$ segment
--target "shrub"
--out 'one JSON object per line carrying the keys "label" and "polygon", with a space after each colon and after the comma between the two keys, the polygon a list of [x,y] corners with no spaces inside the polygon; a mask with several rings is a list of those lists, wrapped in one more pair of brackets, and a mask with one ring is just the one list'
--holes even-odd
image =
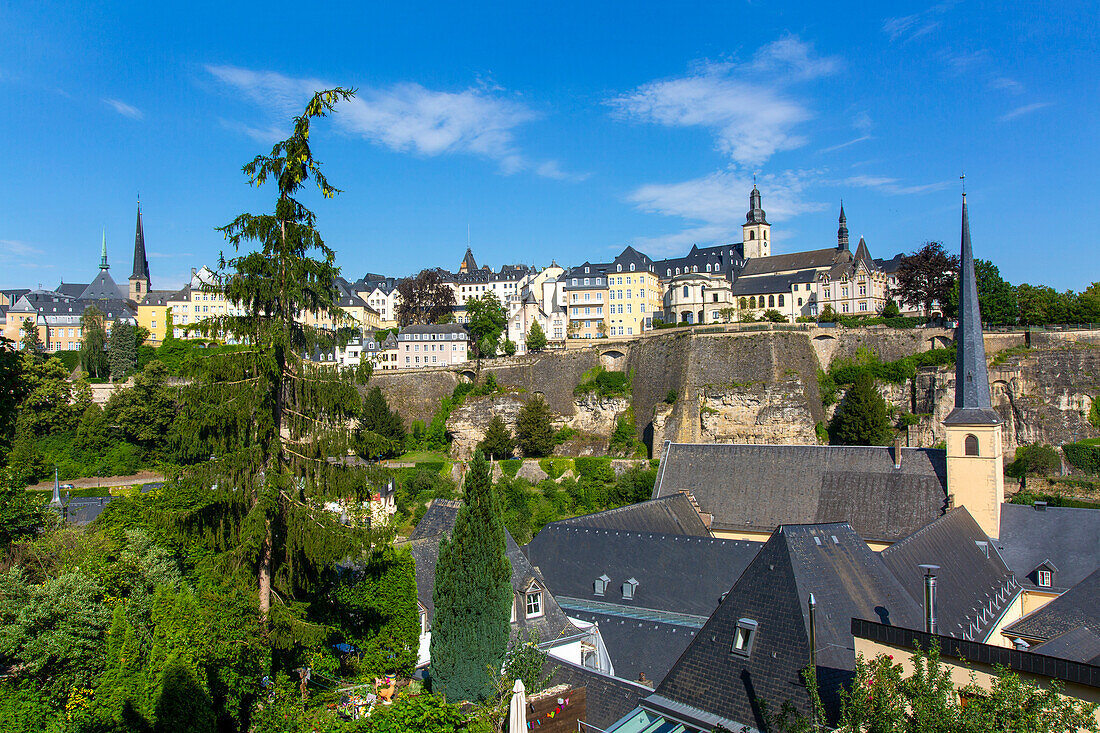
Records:
{"label": "shrub", "polygon": [[1082,441],[1063,445],[1062,450],[1067,462],[1074,467],[1090,475],[1100,475],[1100,446],[1090,445]]}
{"label": "shrub", "polygon": [[887,445],[890,441],[892,433],[885,402],[875,387],[874,380],[869,372],[862,371],[838,408],[829,427],[831,443],[842,445]]}
{"label": "shrub", "polygon": [[1004,473],[1008,476],[1018,478],[1025,478],[1029,475],[1051,475],[1059,472],[1061,468],[1061,461],[1055,449],[1049,445],[1036,443],[1028,445],[1020,446],[1016,449],[1015,460],[1005,466]]}
{"label": "shrub", "polygon": [[678,392],[674,389],[670,389],[667,394],[664,401],[668,404],[674,404],[678,398]]}
{"label": "shrub", "polygon": [[613,482],[615,478],[609,457],[577,457],[574,461],[577,473],[580,478],[592,483],[604,484]]}
{"label": "shrub", "polygon": [[522,465],[522,459],[507,459],[499,461],[499,464],[504,474],[510,477],[515,477],[519,469]]}
{"label": "shrub", "polygon": [[788,318],[775,309],[768,309],[763,313],[762,320],[775,323],[788,323]]}
{"label": "shrub", "polygon": [[615,371],[607,371],[601,366],[597,366],[582,375],[582,381],[574,390],[575,395],[582,396],[595,391],[601,398],[607,398],[628,395],[631,389],[631,379],[626,373]]}

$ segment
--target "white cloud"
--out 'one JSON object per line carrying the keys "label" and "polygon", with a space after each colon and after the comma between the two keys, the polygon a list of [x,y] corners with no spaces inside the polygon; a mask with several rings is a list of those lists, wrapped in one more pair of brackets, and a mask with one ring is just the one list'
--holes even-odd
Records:
{"label": "white cloud", "polygon": [[[530,169],[552,178],[570,178],[555,162],[533,163],[521,153],[515,139],[515,130],[539,115],[521,102],[503,95],[499,88],[489,85],[474,86],[457,92],[432,90],[414,82],[374,88],[361,88],[355,98],[341,105],[334,119],[347,132],[395,151],[431,156],[457,153],[474,155],[496,161],[504,174]],[[239,90],[249,99],[279,118],[286,118],[299,113],[303,104],[315,90],[332,87],[329,83],[316,79],[293,78],[274,72],[264,72],[228,66],[207,66],[208,71],[221,81]],[[240,125],[239,129],[256,138],[270,140],[282,137],[272,125],[259,127]]]}
{"label": "white cloud", "polygon": [[957,4],[958,0],[948,0],[950,1],[935,5],[917,13],[886,19],[883,24],[883,31],[887,33],[892,41],[910,41],[928,34],[937,29],[940,25],[939,18]]}
{"label": "white cloud", "polygon": [[714,133],[718,149],[740,165],[760,165],[777,152],[802,146],[806,140],[792,131],[795,126],[814,117],[809,108],[784,89],[792,83],[835,73],[841,64],[836,58],[815,56],[812,46],[793,36],[787,36],[760,49],[750,64],[707,62],[699,64],[686,76],[649,82],[608,102],[621,116],[672,127],[706,127]]}
{"label": "white cloud", "polygon": [[43,254],[42,250],[25,242],[17,240],[0,240],[0,255],[9,258],[25,258]]}
{"label": "white cloud", "polygon": [[[674,184],[649,184],[639,187],[626,198],[639,209],[646,212],[679,217],[695,224],[682,231],[667,235],[639,238],[636,242],[643,250],[656,255],[680,253],[693,243],[710,244],[723,241],[740,241],[740,227],[748,207],[748,194],[754,184],[751,176],[733,171],[723,171],[699,178]],[[819,171],[799,170],[761,177],[758,185],[768,193],[763,202],[769,222],[779,222],[803,213],[820,210],[824,205],[804,200],[804,189],[821,176]]]}
{"label": "white cloud", "polygon": [[999,77],[990,81],[990,86],[994,89],[1003,90],[1018,94],[1023,93],[1024,89],[1023,85],[1019,82],[1011,78],[1005,77]]}
{"label": "white cloud", "polygon": [[136,107],[116,99],[110,98],[104,98],[103,101],[121,115],[136,120],[140,120],[144,119],[144,113]]}
{"label": "white cloud", "polygon": [[868,188],[878,190],[889,195],[909,195],[941,190],[952,184],[947,181],[916,185],[903,185],[899,179],[884,176],[866,175],[859,175],[850,177],[840,182],[844,185]]}
{"label": "white cloud", "polygon": [[872,135],[863,135],[846,142],[824,148],[819,152],[824,153],[832,152],[846,148],[857,143],[872,139]]}
{"label": "white cloud", "polygon": [[1051,106],[1051,102],[1038,102],[1020,106],[1003,115],[998,119],[1002,122],[1009,121],[1047,107]]}

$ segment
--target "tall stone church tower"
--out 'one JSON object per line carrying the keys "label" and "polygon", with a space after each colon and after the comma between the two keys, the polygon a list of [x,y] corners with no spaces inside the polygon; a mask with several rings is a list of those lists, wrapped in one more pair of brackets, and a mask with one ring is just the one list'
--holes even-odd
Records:
{"label": "tall stone church tower", "polygon": [[148,292],[150,285],[149,268],[145,248],[140,200],[138,205],[133,266],[133,270],[129,280],[129,299],[135,302],[140,302]]}
{"label": "tall stone church tower", "polygon": [[1001,507],[1004,500],[1002,457],[1002,420],[992,407],[968,219],[966,199],[963,193],[959,302],[959,323],[956,333],[957,355],[956,366],[955,407],[945,420],[948,488],[953,504],[965,506],[986,534],[994,538],[999,536]]}
{"label": "tall stone church tower", "polygon": [[843,202],[841,202],[838,225],[837,240],[837,250],[849,250],[849,233],[846,222],[846,218],[843,206]]}
{"label": "tall stone church tower", "polygon": [[766,257],[770,255],[770,225],[766,220],[765,214],[761,204],[761,195],[755,184],[750,194],[750,207],[746,217],[746,222],[743,226],[743,253],[746,258]]}

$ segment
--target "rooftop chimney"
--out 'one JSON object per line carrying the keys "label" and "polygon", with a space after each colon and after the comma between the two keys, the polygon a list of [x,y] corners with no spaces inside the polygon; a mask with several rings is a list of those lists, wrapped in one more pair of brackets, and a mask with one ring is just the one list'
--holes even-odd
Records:
{"label": "rooftop chimney", "polygon": [[894,440],[894,465],[895,469],[900,469],[902,462],[902,438],[900,434],[896,434]]}
{"label": "rooftop chimney", "polygon": [[918,566],[924,570],[925,591],[924,598],[925,624],[925,632],[932,634],[937,634],[936,603],[936,580],[935,571],[939,570],[939,566],[931,564],[922,564]]}

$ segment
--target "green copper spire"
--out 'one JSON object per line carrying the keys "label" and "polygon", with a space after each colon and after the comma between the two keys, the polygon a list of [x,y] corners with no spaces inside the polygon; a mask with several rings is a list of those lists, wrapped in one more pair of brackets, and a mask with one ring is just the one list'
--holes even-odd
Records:
{"label": "green copper spire", "polygon": [[109,266],[107,258],[106,235],[104,227],[103,232],[101,255],[101,261],[99,266],[101,270],[108,270]]}

